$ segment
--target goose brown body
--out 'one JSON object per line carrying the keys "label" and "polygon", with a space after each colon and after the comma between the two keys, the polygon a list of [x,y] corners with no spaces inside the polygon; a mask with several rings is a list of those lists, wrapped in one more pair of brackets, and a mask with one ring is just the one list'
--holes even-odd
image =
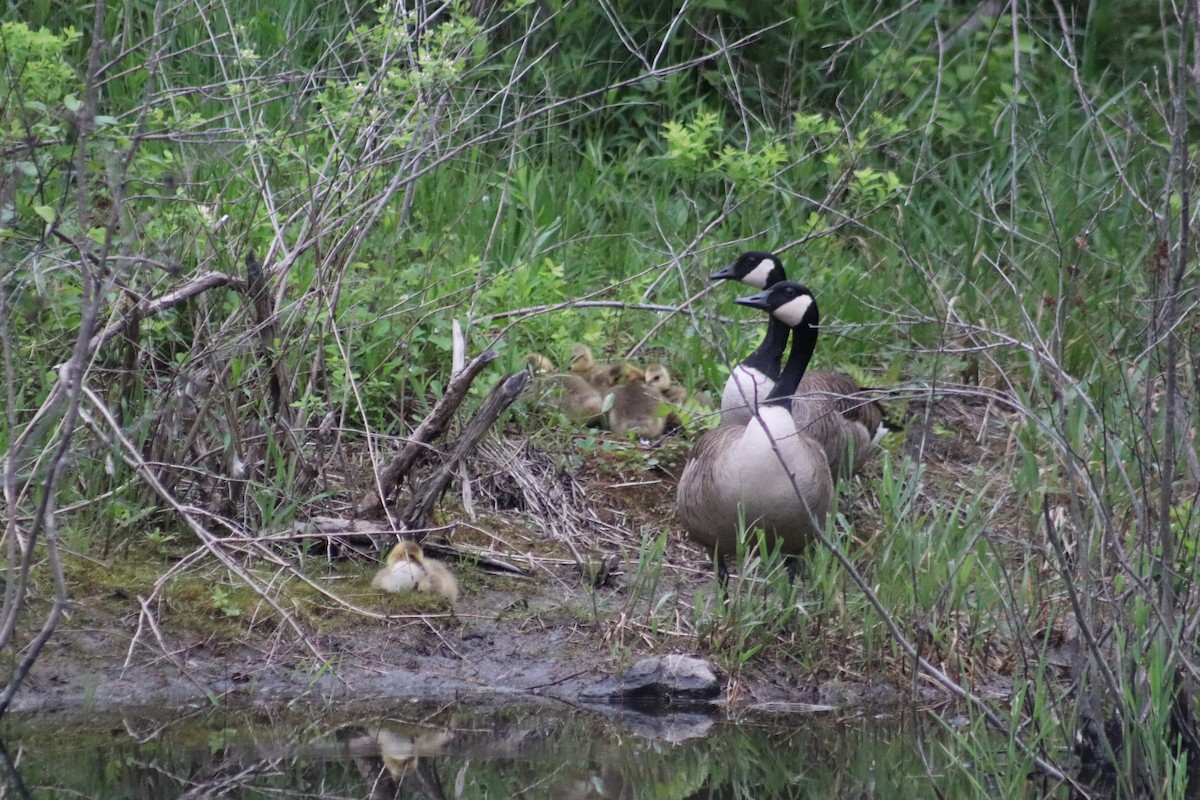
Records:
{"label": "goose brown body", "polygon": [[879,439],[887,429],[883,424],[882,410],[876,401],[861,396],[861,389],[854,379],[843,373],[815,371],[806,375],[799,385],[791,406],[797,427],[822,444],[831,472],[835,477],[848,478],[858,473],[869,459]]}
{"label": "goose brown body", "polygon": [[698,441],[680,479],[677,495],[677,515],[691,539],[719,557],[736,553],[738,530],[762,527],[785,555],[799,555],[812,540],[816,529],[823,526],[833,495],[833,485],[823,448],[811,437],[798,433],[787,409],[764,409],[746,426],[720,426],[704,434]]}
{"label": "goose brown body", "polygon": [[752,298],[741,299],[739,303],[769,310],[786,321],[794,340],[792,354],[767,398],[745,425],[723,425],[703,435],[694,448],[678,483],[676,513],[690,538],[716,555],[719,571],[724,557],[735,552],[739,530],[760,526],[785,555],[799,555],[823,525],[835,492],[823,446],[796,425],[787,399],[795,390],[816,345],[818,316],[815,300],[805,287],[785,282]]}

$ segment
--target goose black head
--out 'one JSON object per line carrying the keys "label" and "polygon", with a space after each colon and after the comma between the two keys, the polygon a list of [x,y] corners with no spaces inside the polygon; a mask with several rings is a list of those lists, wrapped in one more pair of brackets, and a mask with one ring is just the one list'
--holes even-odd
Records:
{"label": "goose black head", "polygon": [[775,284],[756,295],[737,299],[737,304],[766,311],[793,329],[805,324],[815,327],[819,324],[819,313],[815,299],[810,290],[797,282],[783,281]]}
{"label": "goose black head", "polygon": [[771,253],[763,251],[751,251],[742,255],[731,265],[710,275],[710,280],[736,280],[758,289],[763,289],[786,278],[783,266],[778,257]]}

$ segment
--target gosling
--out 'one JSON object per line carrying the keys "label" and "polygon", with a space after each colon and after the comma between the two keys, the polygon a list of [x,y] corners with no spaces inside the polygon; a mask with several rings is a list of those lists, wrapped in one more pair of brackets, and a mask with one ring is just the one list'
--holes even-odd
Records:
{"label": "gosling", "polygon": [[554,365],[548,358],[540,354],[534,353],[526,357],[527,365],[533,375],[550,387],[550,393],[554,400],[555,406],[571,420],[595,427],[603,422],[602,404],[605,397],[600,389],[578,374],[554,374]]}
{"label": "gosling", "polygon": [[393,547],[387,559],[387,565],[380,569],[372,581],[372,587],[386,592],[417,591],[427,592],[443,598],[453,606],[457,603],[458,593],[457,583],[450,571],[440,562],[425,556],[421,547],[411,540],[402,540]]}
{"label": "gosling", "polygon": [[668,370],[660,364],[651,364],[639,380],[632,380],[617,387],[612,393],[612,401],[607,416],[609,429],[620,436],[633,432],[640,438],[655,438],[662,435],[666,424],[666,416],[663,412],[664,394],[672,385]]}
{"label": "gosling", "polygon": [[570,372],[585,379],[599,390],[604,391],[613,388],[627,371],[625,365],[618,363],[597,363],[590,348],[582,344],[576,344],[572,347],[570,366]]}

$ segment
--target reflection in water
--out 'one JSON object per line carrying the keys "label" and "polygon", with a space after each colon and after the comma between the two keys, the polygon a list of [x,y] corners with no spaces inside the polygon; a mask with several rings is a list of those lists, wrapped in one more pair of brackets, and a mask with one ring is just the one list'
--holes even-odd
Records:
{"label": "reflection in water", "polygon": [[353,760],[361,776],[369,785],[369,798],[395,798],[400,789],[408,789],[418,797],[428,800],[444,800],[445,795],[431,756],[439,754],[454,735],[448,730],[439,730],[409,734],[382,727],[367,729],[357,726],[346,726],[335,731],[335,739],[342,744],[346,752]]}
{"label": "reflection in water", "polygon": [[[321,709],[321,721],[289,715],[273,718],[262,711],[225,711],[183,723],[126,718],[54,723],[7,719],[3,732],[21,776],[9,778],[0,795],[25,796],[16,786],[22,778],[31,793],[113,798],[304,796],[436,800],[447,798],[562,798],[566,800],[633,800],[637,798],[732,798],[849,797],[855,798],[972,797],[978,784],[965,774],[936,728],[862,719],[831,721],[795,716],[714,725],[701,737],[676,742],[636,735],[631,731],[678,730],[678,726],[647,722],[606,721],[591,713],[546,706],[477,714],[423,711],[410,707],[369,720],[338,720],[331,709]],[[706,731],[692,722],[686,730]]]}

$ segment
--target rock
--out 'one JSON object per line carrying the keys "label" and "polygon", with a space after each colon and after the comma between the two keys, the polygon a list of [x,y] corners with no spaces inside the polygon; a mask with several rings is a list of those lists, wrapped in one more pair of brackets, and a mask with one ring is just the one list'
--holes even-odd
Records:
{"label": "rock", "polygon": [[608,679],[582,692],[580,697],[585,700],[637,704],[643,706],[669,706],[707,704],[715,702],[721,694],[721,682],[720,671],[708,661],[690,656],[673,654],[661,657],[647,657],[637,662],[618,679]]}

